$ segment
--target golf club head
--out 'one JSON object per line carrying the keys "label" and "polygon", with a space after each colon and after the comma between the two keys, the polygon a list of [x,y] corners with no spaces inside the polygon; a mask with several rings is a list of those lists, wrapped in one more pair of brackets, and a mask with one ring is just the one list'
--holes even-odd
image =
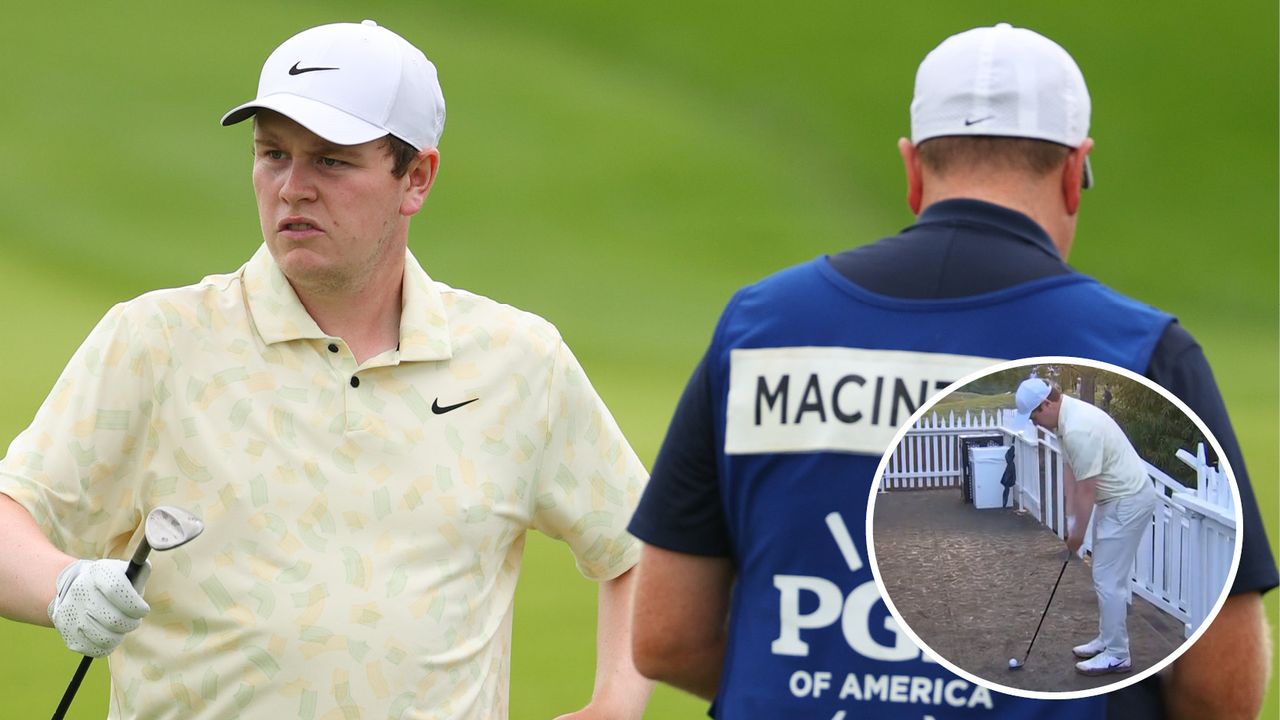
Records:
{"label": "golf club head", "polygon": [[170,506],[161,506],[155,508],[148,513],[145,523],[144,533],[148,544],[156,551],[164,551],[173,549],[183,545],[200,535],[205,527],[202,520],[186,510]]}

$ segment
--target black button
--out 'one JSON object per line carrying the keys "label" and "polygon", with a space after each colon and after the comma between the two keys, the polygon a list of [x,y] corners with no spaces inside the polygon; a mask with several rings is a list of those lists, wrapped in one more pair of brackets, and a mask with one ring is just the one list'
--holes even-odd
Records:
{"label": "black button", "polygon": [[332,353],[337,353],[339,349],[337,345],[332,343],[331,342],[328,346],[328,350]]}
{"label": "black button", "polygon": [[358,377],[353,376],[350,381],[350,385],[354,388],[358,388],[360,384],[360,381]]}

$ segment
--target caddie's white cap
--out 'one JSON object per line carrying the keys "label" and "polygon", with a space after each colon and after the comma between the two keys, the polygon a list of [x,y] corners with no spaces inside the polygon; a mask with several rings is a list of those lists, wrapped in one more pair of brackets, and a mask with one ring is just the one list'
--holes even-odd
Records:
{"label": "caddie's white cap", "polygon": [[1016,406],[1018,415],[1024,419],[1029,419],[1030,414],[1049,396],[1051,390],[1049,384],[1039,378],[1030,378],[1021,383],[1016,392]]}
{"label": "caddie's white cap", "polygon": [[[1075,148],[1088,137],[1091,103],[1083,75],[1072,57],[1060,45],[1033,31],[1001,23],[993,27],[978,27],[949,37],[927,55],[918,68],[911,108],[912,143],[918,144],[934,137],[971,135],[1013,137],[1043,140]],[[1093,186],[1092,172],[1086,159],[1084,187]]]}
{"label": "caddie's white cap", "polygon": [[262,68],[256,99],[231,109],[220,121],[226,126],[245,120],[262,108],[285,115],[327,141],[341,145],[356,145],[391,134],[419,150],[437,146],[444,127],[445,106],[435,67],[422,52],[400,36],[368,19],[360,23],[339,23],[310,28],[290,38],[273,51]]}

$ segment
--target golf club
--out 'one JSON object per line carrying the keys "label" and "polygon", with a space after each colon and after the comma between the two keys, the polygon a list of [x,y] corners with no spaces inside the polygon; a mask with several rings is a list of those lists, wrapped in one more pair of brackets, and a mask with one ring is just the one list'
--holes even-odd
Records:
{"label": "golf club", "polygon": [[[151,550],[166,551],[182,546],[200,535],[204,528],[203,522],[190,512],[174,507],[160,506],[150,511],[145,519],[144,536],[130,561],[126,574],[128,580],[134,584]],[[62,720],[75,696],[94,658],[86,655],[82,659],[51,720]]]}
{"label": "golf club", "polygon": [[1009,660],[1009,670],[1015,670],[1019,669],[1027,662],[1032,648],[1045,619],[1048,610],[1071,557],[1071,553],[1068,551],[1061,570],[1055,583],[1052,591],[1033,636],[1022,661],[1018,662],[1015,657]]}

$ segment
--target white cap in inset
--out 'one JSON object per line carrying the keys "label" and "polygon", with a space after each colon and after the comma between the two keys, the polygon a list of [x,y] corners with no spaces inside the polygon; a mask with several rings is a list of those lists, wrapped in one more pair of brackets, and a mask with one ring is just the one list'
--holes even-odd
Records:
{"label": "white cap in inset", "polygon": [[[1027,138],[1047,141],[1076,148],[1088,137],[1091,103],[1083,75],[1072,57],[1060,45],[1033,31],[1001,23],[993,27],[979,27],[949,37],[927,55],[918,68],[910,111],[913,143],[918,144],[934,137],[975,135]],[[1086,188],[1092,185],[1092,172],[1086,163]]]}
{"label": "white cap in inset", "polygon": [[1022,418],[1027,419],[1034,410],[1050,395],[1051,389],[1047,382],[1039,378],[1030,378],[1021,383],[1016,392],[1016,402],[1017,414]]}
{"label": "white cap in inset", "polygon": [[356,145],[391,134],[419,150],[437,146],[444,127],[445,106],[435,66],[415,47],[400,36],[368,19],[359,24],[339,23],[310,28],[290,38],[273,51],[262,68],[256,99],[231,109],[221,120],[223,126],[241,122],[263,108],[283,114],[322,138],[338,145]]}

